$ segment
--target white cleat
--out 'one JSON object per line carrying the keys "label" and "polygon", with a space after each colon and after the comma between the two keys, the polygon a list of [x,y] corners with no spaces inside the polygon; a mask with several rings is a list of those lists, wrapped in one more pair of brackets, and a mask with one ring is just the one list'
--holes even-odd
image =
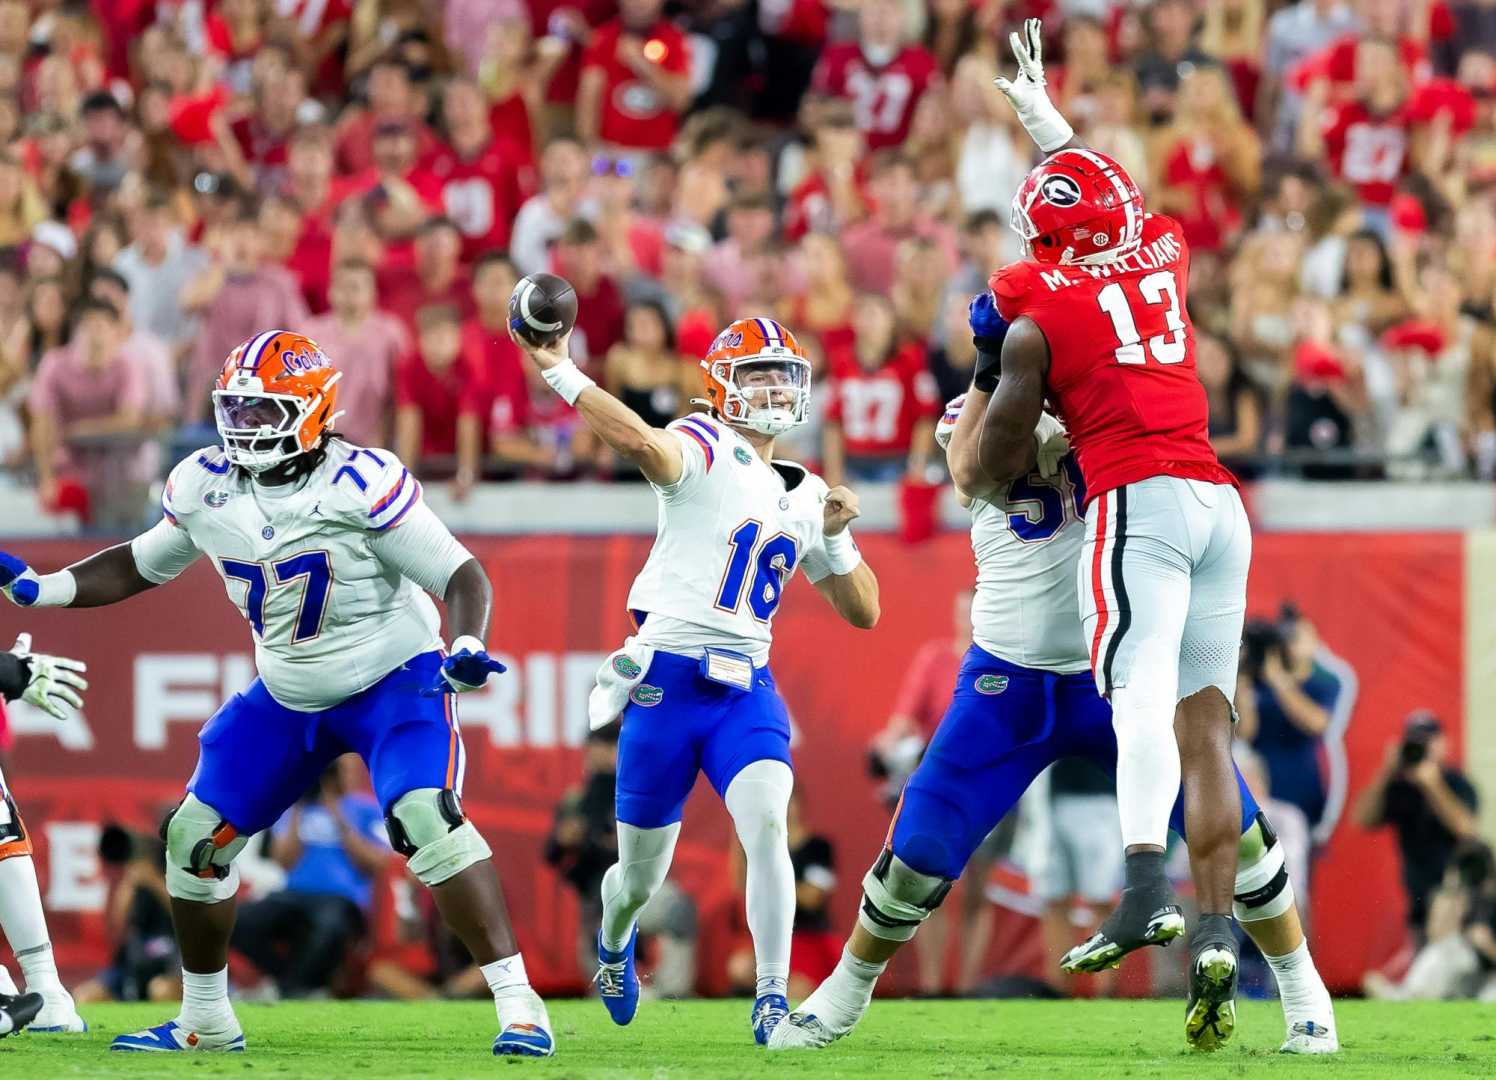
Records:
{"label": "white cleat", "polygon": [[30,1033],[54,1033],[75,1034],[88,1032],[88,1026],[78,1013],[73,1000],[68,992],[60,988],[55,990],[45,990],[41,991],[45,1003],[41,1011],[28,1027]]}
{"label": "white cleat", "polygon": [[1334,1027],[1311,1020],[1295,1021],[1290,1027],[1287,1038],[1280,1048],[1280,1052],[1284,1053],[1308,1055],[1333,1054],[1339,1052],[1339,1043]]}
{"label": "white cleat", "polygon": [[0,995],[11,996],[16,996],[20,994],[20,990],[16,985],[5,966],[0,963]]}
{"label": "white cleat", "polygon": [[827,1046],[848,1032],[835,1032],[815,1015],[796,1010],[775,1026],[768,1039],[766,1046],[769,1051],[819,1049]]}

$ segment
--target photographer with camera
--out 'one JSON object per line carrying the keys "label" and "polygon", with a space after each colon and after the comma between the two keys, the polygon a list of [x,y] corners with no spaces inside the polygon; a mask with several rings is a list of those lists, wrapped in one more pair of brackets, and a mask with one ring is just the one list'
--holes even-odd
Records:
{"label": "photographer with camera", "polygon": [[1440,720],[1430,712],[1419,710],[1408,717],[1402,739],[1388,747],[1384,764],[1369,786],[1360,793],[1354,808],[1355,821],[1366,829],[1389,825],[1396,829],[1403,869],[1403,879],[1408,898],[1408,921],[1416,941],[1423,943],[1432,899],[1461,842],[1476,839],[1478,798],[1468,778],[1446,762],[1447,742]]}
{"label": "photographer with camera", "polygon": [[1348,707],[1347,679],[1326,663],[1327,657],[1314,626],[1293,604],[1284,604],[1276,620],[1250,619],[1243,632],[1243,654],[1235,704],[1239,714],[1238,737],[1250,743],[1265,765],[1273,798],[1299,808],[1312,829],[1318,829],[1327,811],[1327,785],[1322,756],[1323,741],[1338,711]]}
{"label": "photographer with camera", "polygon": [[176,1001],[181,993],[179,952],[175,938],[165,875],[165,848],[158,836],[134,833],[116,823],[107,823],[102,829],[97,853],[111,886],[104,916],[106,930],[115,947],[109,967],[76,989],[74,995],[79,1003],[114,1001]]}
{"label": "photographer with camera", "polygon": [[1496,859],[1490,846],[1473,838],[1458,843],[1442,882],[1433,897],[1427,924],[1427,943],[1418,952],[1403,979],[1396,983],[1375,970],[1366,975],[1363,986],[1368,996],[1385,1000],[1444,1000],[1477,997],[1484,1001],[1496,1001]]}

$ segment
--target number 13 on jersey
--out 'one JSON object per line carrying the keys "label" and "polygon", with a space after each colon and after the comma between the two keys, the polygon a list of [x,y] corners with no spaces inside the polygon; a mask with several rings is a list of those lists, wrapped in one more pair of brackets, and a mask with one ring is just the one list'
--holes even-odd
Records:
{"label": "number 13 on jersey", "polygon": [[[1102,288],[1097,297],[1100,307],[1110,318],[1118,339],[1115,355],[1117,363],[1135,365],[1145,364],[1149,353],[1159,364],[1176,364],[1185,360],[1187,329],[1181,313],[1176,277],[1173,270],[1161,270],[1137,280],[1138,299],[1130,297],[1122,282],[1113,282]],[[1150,308],[1167,305],[1163,311],[1165,333],[1150,336],[1145,347],[1138,329],[1135,305],[1138,301]]]}

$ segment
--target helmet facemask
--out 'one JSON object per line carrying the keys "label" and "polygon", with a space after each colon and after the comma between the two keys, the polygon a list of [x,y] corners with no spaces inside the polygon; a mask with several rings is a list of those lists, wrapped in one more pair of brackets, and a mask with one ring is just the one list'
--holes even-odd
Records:
{"label": "helmet facemask", "polygon": [[776,436],[804,423],[808,417],[811,376],[811,366],[807,360],[786,350],[782,353],[764,353],[728,361],[720,361],[713,366],[723,389],[723,420],[764,435]]}
{"label": "helmet facemask", "polygon": [[[263,391],[259,378],[251,376],[235,381],[242,384],[233,389],[217,389],[213,391],[215,418],[226,456],[231,463],[253,474],[262,473],[315,448],[302,446],[301,433],[306,422],[322,408],[325,396],[320,393],[309,399],[296,395]],[[340,373],[328,385],[335,383]]]}

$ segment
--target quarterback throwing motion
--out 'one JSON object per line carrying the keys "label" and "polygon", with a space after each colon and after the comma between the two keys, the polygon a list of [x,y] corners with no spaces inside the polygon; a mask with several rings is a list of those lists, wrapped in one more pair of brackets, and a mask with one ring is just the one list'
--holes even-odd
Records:
{"label": "quarterback throwing motion", "polygon": [[618,859],[602,883],[603,914],[598,943],[600,996],[615,1023],[628,1024],[635,1015],[640,991],[634,965],[637,914],[665,880],[679,833],[683,806],[699,772],[704,772],[727,807],[747,857],[746,907],[757,963],[757,994],[750,1025],[762,1045],[784,1016],[796,892],[785,821],[792,784],[789,719],[768,666],[772,620],[792,573],[799,567],[848,623],[870,629],[879,616],[877,583],[847,528],[859,512],[854,493],[828,485],[799,465],[772,458],[776,436],[806,421],[811,365],[791,333],[769,317],[735,321],[719,334],[701,364],[709,409],[656,429],[585,376],[567,356],[567,339],[539,347],[510,332],[541,369],[546,380],[618,454],[636,463],[659,497],[657,540],[627,599],[638,632],[603,664],[588,710],[595,728],[622,717],[617,774]]}
{"label": "quarterback throwing motion", "polygon": [[[86,607],[115,603],[172,580],[206,554],[251,628],[259,678],[215,713],[199,734],[200,756],[184,798],[165,823],[166,879],[183,962],[183,1003],[178,1017],[147,1030],[115,1038],[112,1049],[130,1051],[244,1050],[246,1039],[227,997],[227,953],[239,881],[235,858],[253,834],[269,827],[305,792],[335,757],[352,750],[366,761],[394,849],[408,858],[409,871],[430,888],[443,917],[478,962],[494,995],[501,1029],[491,1048],[498,1055],[546,1056],[554,1050],[545,1007],[528,983],[487,844],[461,809],[464,757],[453,695],[477,689],[503,667],[485,652],[493,592],[483,568],[423,503],[420,484],[390,452],[353,446],[333,434],[339,372],[316,344],[298,333],[271,330],[245,342],[229,355],[212,392],[222,444],[193,454],[173,469],[164,491],[162,520],[146,533],[58,572],[39,576],[15,558],[0,554],[0,587],[18,605]],[[454,640],[446,651],[431,593],[444,599]]]}

